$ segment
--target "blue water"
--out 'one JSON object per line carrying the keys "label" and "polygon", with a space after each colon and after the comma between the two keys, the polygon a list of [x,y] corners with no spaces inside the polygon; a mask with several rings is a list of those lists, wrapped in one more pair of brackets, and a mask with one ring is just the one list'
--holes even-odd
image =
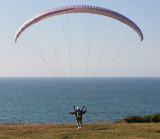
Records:
{"label": "blue water", "polygon": [[75,119],[74,115],[69,115],[68,112],[73,111],[73,104],[81,106],[85,104],[88,111],[83,117],[83,121],[86,123],[103,122],[113,122],[118,119],[130,115],[141,115],[152,114],[160,111],[160,78],[87,78],[45,78],[0,78],[0,123],[14,123],[25,122],[37,124],[38,123],[74,123]]}

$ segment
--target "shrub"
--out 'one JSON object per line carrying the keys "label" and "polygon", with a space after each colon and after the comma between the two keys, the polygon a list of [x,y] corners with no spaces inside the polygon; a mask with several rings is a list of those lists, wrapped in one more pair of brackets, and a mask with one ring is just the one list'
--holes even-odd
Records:
{"label": "shrub", "polygon": [[138,116],[134,115],[128,116],[123,118],[116,121],[115,123],[125,123],[123,122],[128,123],[144,123],[157,122],[155,123],[160,122],[160,113],[155,113],[157,114],[149,115],[142,116],[136,115]]}
{"label": "shrub", "polygon": [[123,119],[128,123],[139,123],[143,122],[143,118],[141,116],[137,116],[131,115],[133,116],[128,116]]}
{"label": "shrub", "polygon": [[151,121],[151,115],[146,115],[141,118],[143,118],[143,122],[146,123],[150,123]]}
{"label": "shrub", "polygon": [[160,113],[157,113],[153,115],[151,117],[151,122],[160,122]]}

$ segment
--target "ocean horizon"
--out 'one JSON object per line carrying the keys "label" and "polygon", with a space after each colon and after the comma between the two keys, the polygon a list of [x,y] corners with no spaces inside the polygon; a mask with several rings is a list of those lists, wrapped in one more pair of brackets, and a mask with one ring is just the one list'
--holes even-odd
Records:
{"label": "ocean horizon", "polygon": [[133,115],[145,115],[152,114],[160,112],[160,77],[104,77],[100,78],[92,77],[77,77],[73,78],[65,77],[67,78],[40,77],[0,77],[0,124],[9,123],[20,123],[27,122],[32,124],[47,123],[75,123],[75,119],[74,115],[70,115],[67,113],[73,111],[73,105],[82,107],[84,103],[87,109],[87,113],[83,115],[83,120],[85,123],[108,122],[113,122],[117,120],[126,116]]}

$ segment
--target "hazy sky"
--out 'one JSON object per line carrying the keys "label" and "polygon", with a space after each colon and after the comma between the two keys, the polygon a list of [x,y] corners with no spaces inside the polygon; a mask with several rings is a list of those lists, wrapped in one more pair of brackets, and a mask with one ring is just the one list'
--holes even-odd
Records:
{"label": "hazy sky", "polygon": [[[25,56],[26,53],[22,52],[26,50],[18,50],[22,48],[16,46],[14,43],[14,36],[18,28],[27,20],[37,14],[47,10],[55,8],[60,6],[73,5],[93,5],[107,8],[118,12],[128,17],[134,21],[141,29],[144,35],[144,41],[139,43],[140,47],[136,46],[132,54],[127,58],[123,64],[113,65],[117,68],[113,68],[106,76],[130,77],[138,77],[136,76],[145,77],[160,77],[160,14],[160,1],[158,0],[112,0],[13,0],[0,0],[0,16],[1,20],[0,25],[0,77],[4,77],[43,76],[51,76],[47,71],[39,72],[37,67],[33,67],[34,63]],[[44,68],[45,64],[40,68]],[[64,72],[65,70],[64,66],[63,68]],[[81,67],[76,66],[80,69]]]}

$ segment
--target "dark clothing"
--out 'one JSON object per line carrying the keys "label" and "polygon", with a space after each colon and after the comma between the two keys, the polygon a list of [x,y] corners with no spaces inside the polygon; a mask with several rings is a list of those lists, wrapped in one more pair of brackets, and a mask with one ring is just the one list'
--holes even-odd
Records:
{"label": "dark clothing", "polygon": [[82,116],[85,112],[86,113],[87,110],[84,111],[80,110],[75,110],[75,112],[70,112],[70,114],[75,114],[76,118],[76,120],[81,121],[82,120]]}

